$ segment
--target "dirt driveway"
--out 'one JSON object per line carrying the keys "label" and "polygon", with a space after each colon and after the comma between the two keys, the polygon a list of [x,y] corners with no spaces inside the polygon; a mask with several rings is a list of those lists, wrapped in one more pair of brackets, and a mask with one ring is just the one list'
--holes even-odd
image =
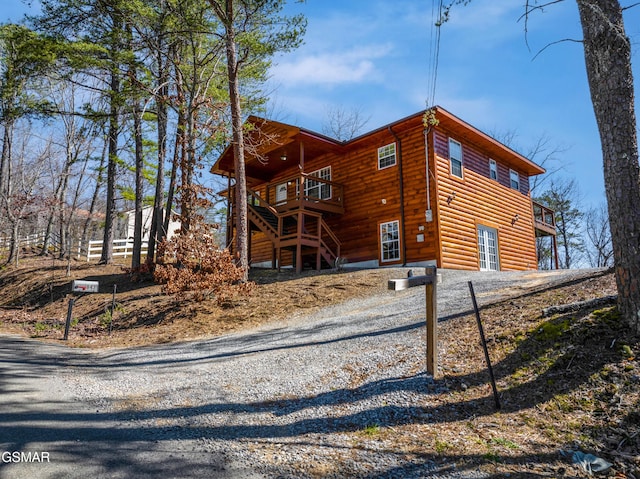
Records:
{"label": "dirt driveway", "polygon": [[[423,457],[411,457],[375,447],[375,442],[354,449],[354,430],[367,443],[367,428],[433,420],[428,411],[430,399],[440,386],[424,374],[424,299],[421,287],[407,291],[354,300],[305,316],[293,315],[289,321],[210,340],[133,349],[86,351],[9,336],[0,336],[0,478],[152,478],[355,477],[419,477],[464,478],[485,477],[475,470],[459,470]],[[438,301],[440,321],[451,321],[471,307],[466,283],[472,279],[481,304],[591,272],[473,273],[443,270]]]}

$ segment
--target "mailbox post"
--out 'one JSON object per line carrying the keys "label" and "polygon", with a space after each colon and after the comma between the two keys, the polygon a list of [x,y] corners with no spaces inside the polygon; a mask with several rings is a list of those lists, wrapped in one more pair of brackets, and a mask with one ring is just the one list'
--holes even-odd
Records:
{"label": "mailbox post", "polygon": [[[72,283],[72,294],[93,293],[99,293],[99,281],[74,280]],[[72,313],[75,300],[74,298],[70,298],[68,308],[64,334],[63,340],[68,340],[68,335],[72,318]]]}
{"label": "mailbox post", "polygon": [[438,366],[437,339],[437,267],[426,267],[424,276],[410,276],[406,278],[389,280],[388,285],[388,289],[398,291],[418,286],[425,285],[426,319],[426,370],[436,379]]}

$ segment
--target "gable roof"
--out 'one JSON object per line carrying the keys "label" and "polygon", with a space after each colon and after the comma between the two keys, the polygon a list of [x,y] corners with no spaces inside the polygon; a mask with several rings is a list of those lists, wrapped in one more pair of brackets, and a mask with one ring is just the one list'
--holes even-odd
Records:
{"label": "gable roof", "polygon": [[[425,112],[421,111],[366,133],[350,140],[343,142],[303,128],[250,115],[244,125],[249,129],[245,135],[246,144],[245,153],[246,176],[249,184],[268,181],[280,172],[300,163],[301,158],[312,158],[326,153],[346,151],[386,130],[397,133],[405,129],[422,127],[422,119]],[[434,107],[438,124],[437,128],[465,143],[473,145],[511,167],[530,176],[545,173],[544,169],[532,161],[439,106]],[[224,175],[233,173],[234,169],[233,147],[230,143],[212,167],[211,173]]]}

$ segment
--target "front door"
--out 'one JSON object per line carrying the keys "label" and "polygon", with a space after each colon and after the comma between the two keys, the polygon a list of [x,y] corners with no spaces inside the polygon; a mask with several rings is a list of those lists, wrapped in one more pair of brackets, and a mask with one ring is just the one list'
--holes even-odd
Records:
{"label": "front door", "polygon": [[497,236],[497,232],[495,229],[479,225],[478,228],[478,251],[481,271],[499,271],[499,260]]}
{"label": "front door", "polygon": [[288,190],[288,188],[287,183],[283,183],[276,186],[276,205],[278,205],[283,204],[287,202]]}

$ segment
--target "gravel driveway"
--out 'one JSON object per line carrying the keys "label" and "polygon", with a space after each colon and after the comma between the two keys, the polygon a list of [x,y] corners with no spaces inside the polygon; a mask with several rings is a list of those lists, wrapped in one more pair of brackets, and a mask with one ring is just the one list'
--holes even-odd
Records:
{"label": "gravel driveway", "polygon": [[[345,302],[310,315],[292,314],[288,321],[210,340],[132,349],[85,351],[8,336],[0,336],[0,478],[197,478],[401,477],[482,478],[479,472],[438,467],[427,459],[411,459],[371,444],[354,448],[352,431],[361,431],[372,425],[389,426],[429,420],[429,399],[440,386],[424,373],[424,288],[418,288]],[[594,271],[487,273],[442,270],[442,283],[438,285],[439,319],[451,321],[471,307],[467,282],[472,279],[480,305]],[[407,270],[398,268],[398,277],[406,276]]]}

